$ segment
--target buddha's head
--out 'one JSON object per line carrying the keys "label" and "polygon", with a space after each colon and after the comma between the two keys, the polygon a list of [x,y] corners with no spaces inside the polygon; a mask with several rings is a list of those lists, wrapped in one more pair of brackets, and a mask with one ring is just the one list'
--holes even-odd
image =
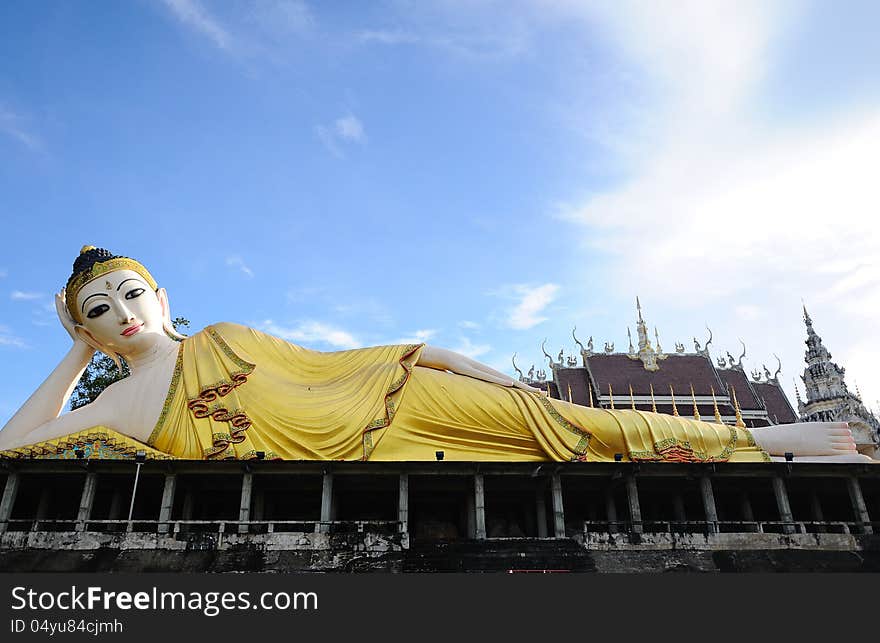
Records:
{"label": "buddha's head", "polygon": [[114,255],[109,251],[85,245],[73,265],[73,270],[65,289],[65,303],[71,316],[77,324],[75,331],[83,341],[112,357],[118,363],[118,356],[135,355],[151,347],[165,335],[180,338],[171,325],[167,296],[164,289],[158,288],[154,278],[142,264],[131,258]]}

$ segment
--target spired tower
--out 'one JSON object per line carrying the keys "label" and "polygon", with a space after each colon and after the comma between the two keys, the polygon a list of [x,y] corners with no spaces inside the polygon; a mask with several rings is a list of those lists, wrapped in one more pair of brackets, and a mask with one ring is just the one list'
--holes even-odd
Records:
{"label": "spired tower", "polygon": [[876,458],[880,439],[880,422],[864,405],[860,397],[849,391],[844,379],[845,369],[831,360],[831,355],[814,329],[809,314],[804,306],[804,316],[807,332],[805,359],[807,366],[802,377],[806,392],[806,403],[798,397],[798,410],[801,421],[845,421],[849,423],[859,452]]}

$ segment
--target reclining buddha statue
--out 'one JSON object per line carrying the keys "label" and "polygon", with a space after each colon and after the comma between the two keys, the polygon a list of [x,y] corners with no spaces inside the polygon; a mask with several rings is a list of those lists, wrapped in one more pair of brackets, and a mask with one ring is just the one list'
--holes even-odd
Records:
{"label": "reclining buddha statue", "polygon": [[[86,245],[77,258],[65,289],[55,297],[57,312],[74,345],[53,372],[0,431],[0,456],[23,457],[31,446],[68,438],[67,444],[90,431],[104,430],[142,447],[150,456],[189,459],[381,460],[388,461],[433,460],[438,450],[449,460],[492,461],[610,461],[621,457],[625,461],[764,461],[793,452],[795,460],[859,462],[871,460],[858,453],[846,423],[803,423],[750,429],[642,411],[590,408],[559,400],[463,355],[424,344],[395,345],[331,352],[309,350],[248,327],[230,323],[213,324],[187,338],[172,329],[167,293],[140,262]],[[132,374],[106,388],[93,402],[70,412],[61,413],[95,350],[127,363]]]}

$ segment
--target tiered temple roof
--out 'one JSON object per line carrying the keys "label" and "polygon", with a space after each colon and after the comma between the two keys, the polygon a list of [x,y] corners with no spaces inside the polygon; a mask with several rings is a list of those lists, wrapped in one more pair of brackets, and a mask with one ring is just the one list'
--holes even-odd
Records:
{"label": "tiered temple roof", "polygon": [[694,417],[696,412],[704,420],[715,421],[716,410],[725,423],[735,424],[738,409],[745,425],[751,427],[796,422],[798,417],[777,380],[781,368],[772,376],[765,367],[765,377],[753,372],[750,380],[741,364],[746,350],[737,361],[730,354],[713,364],[708,348],[712,340],[711,332],[705,347],[695,340],[693,352],[686,352],[683,344],[676,344],[675,353],[663,353],[655,328],[656,349],[652,344],[637,300],[638,317],[637,326],[638,346],[633,346],[631,334],[627,352],[615,352],[613,344],[607,342],[603,351],[595,353],[591,337],[586,347],[573,335],[580,348],[580,359],[560,353],[555,359],[544,351],[550,371],[530,369],[528,375],[520,375],[520,380],[548,391],[553,398],[569,400],[581,405],[605,408],[631,408]]}

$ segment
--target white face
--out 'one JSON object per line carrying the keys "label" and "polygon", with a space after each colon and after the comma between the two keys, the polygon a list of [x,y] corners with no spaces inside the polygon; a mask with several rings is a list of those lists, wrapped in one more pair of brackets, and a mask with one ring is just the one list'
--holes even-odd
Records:
{"label": "white face", "polygon": [[130,270],[119,270],[105,274],[85,285],[78,294],[76,303],[83,321],[83,326],[99,344],[123,356],[139,352],[153,345],[159,336],[164,335],[163,324],[163,305],[156,293],[137,272]]}

